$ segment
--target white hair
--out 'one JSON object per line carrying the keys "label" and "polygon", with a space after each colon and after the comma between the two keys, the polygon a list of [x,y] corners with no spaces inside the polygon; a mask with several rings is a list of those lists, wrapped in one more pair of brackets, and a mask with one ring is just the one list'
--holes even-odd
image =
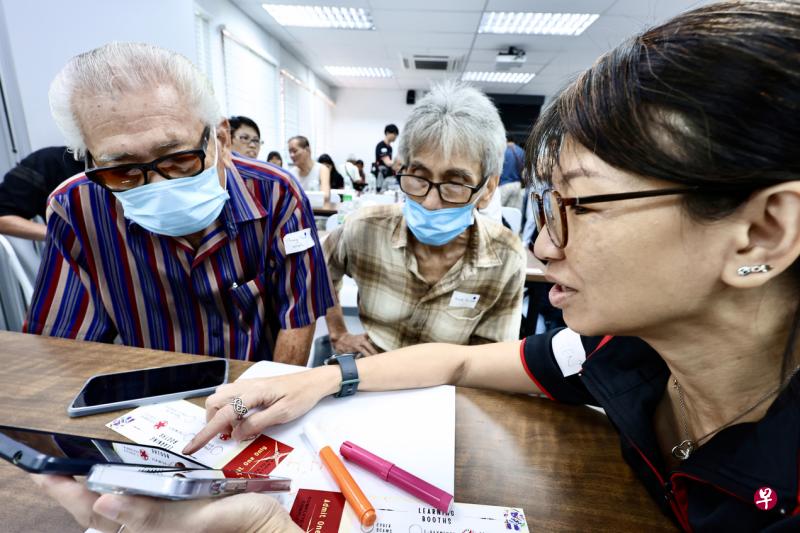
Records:
{"label": "white hair", "polygon": [[487,96],[475,88],[461,82],[448,81],[433,86],[430,92],[414,107],[401,132],[400,146],[398,150],[401,159],[405,164],[411,161],[412,155],[436,150],[446,160],[455,155],[479,158],[483,177],[500,175],[502,169],[506,142],[505,129],[496,108]]}
{"label": "white hair", "polygon": [[85,151],[86,146],[76,111],[76,100],[112,94],[147,90],[160,85],[172,86],[186,99],[189,107],[196,110],[197,116],[206,125],[215,127],[222,118],[221,112],[210,83],[204,74],[195,67],[189,59],[177,53],[150,44],[126,42],[113,42],[72,58],[52,81],[49,91],[49,99],[52,116],[65,137],[68,148],[81,157]]}

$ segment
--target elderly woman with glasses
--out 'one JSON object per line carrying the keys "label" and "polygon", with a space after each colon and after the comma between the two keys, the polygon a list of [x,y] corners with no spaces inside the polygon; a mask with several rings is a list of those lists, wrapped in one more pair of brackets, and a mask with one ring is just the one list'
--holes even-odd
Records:
{"label": "elderly woman with glasses", "polygon": [[337,353],[356,352],[369,355],[424,342],[448,342],[458,344],[475,344],[517,339],[519,332],[525,258],[518,238],[507,229],[475,212],[488,204],[496,188],[503,159],[504,129],[497,110],[485,95],[468,86],[448,82],[436,87],[414,108],[404,128],[405,133],[399,154],[407,169],[396,177],[405,196],[404,204],[365,208],[348,218],[343,226],[331,233],[324,243],[327,264],[334,283],[339,283],[345,274],[353,278],[359,289],[358,311],[365,333],[351,334],[346,328],[341,307],[337,304],[326,316],[331,342]]}
{"label": "elderly woman with glasses", "polygon": [[[540,230],[534,251],[547,265],[546,275],[556,284],[549,297],[562,310],[569,328],[514,342],[462,348],[439,344],[417,346],[357,361],[358,387],[370,391],[450,384],[522,393],[540,393],[555,401],[602,406],[620,435],[622,455],[663,510],[685,531],[799,531],[798,481],[800,441],[800,378],[797,374],[800,282],[800,3],[740,1],[715,4],[696,9],[632,38],[599,59],[553,100],[536,124],[528,145],[527,161],[535,174],[532,197]],[[330,366],[278,379],[241,381],[221,388],[207,402],[209,425],[185,451],[192,452],[218,432],[231,431],[239,439],[300,416],[326,395],[342,390],[340,370]],[[238,424],[229,403],[232,396],[262,410]]]}

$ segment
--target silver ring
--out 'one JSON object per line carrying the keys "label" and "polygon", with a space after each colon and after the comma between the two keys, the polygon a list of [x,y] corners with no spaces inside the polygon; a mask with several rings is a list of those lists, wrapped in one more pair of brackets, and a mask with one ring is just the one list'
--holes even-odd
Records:
{"label": "silver ring", "polygon": [[119,528],[116,533],[122,533],[122,532],[126,527],[126,525],[125,524],[121,524]]}
{"label": "silver ring", "polygon": [[242,420],[248,412],[248,408],[244,404],[240,397],[237,396],[232,398],[230,402],[236,415],[236,420]]}

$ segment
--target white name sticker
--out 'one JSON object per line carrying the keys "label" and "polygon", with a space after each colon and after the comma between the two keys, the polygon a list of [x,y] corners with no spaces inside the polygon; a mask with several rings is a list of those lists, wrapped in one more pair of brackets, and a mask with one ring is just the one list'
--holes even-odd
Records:
{"label": "white name sticker", "polygon": [[582,370],[582,366],[586,359],[586,353],[582,344],[580,335],[568,328],[562,330],[552,338],[552,348],[554,356],[564,376],[567,377],[576,374]]}
{"label": "white name sticker", "polygon": [[453,291],[451,299],[449,304],[451,308],[452,307],[467,308],[474,309],[479,301],[480,295],[460,292],[458,291]]}
{"label": "white name sticker", "polygon": [[305,229],[285,235],[283,239],[284,246],[287,254],[292,254],[309,249],[314,246],[314,241],[311,235],[311,228],[305,228]]}

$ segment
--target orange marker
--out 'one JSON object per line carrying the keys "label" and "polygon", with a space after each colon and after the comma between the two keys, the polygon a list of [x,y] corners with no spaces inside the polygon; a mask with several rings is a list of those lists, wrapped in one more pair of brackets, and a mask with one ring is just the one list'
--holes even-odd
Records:
{"label": "orange marker", "polygon": [[304,426],[304,435],[314,451],[318,453],[320,458],[339,487],[347,501],[354,510],[362,526],[370,529],[376,521],[377,517],[375,510],[340,459],[323,438],[317,427],[313,423],[309,423]]}

